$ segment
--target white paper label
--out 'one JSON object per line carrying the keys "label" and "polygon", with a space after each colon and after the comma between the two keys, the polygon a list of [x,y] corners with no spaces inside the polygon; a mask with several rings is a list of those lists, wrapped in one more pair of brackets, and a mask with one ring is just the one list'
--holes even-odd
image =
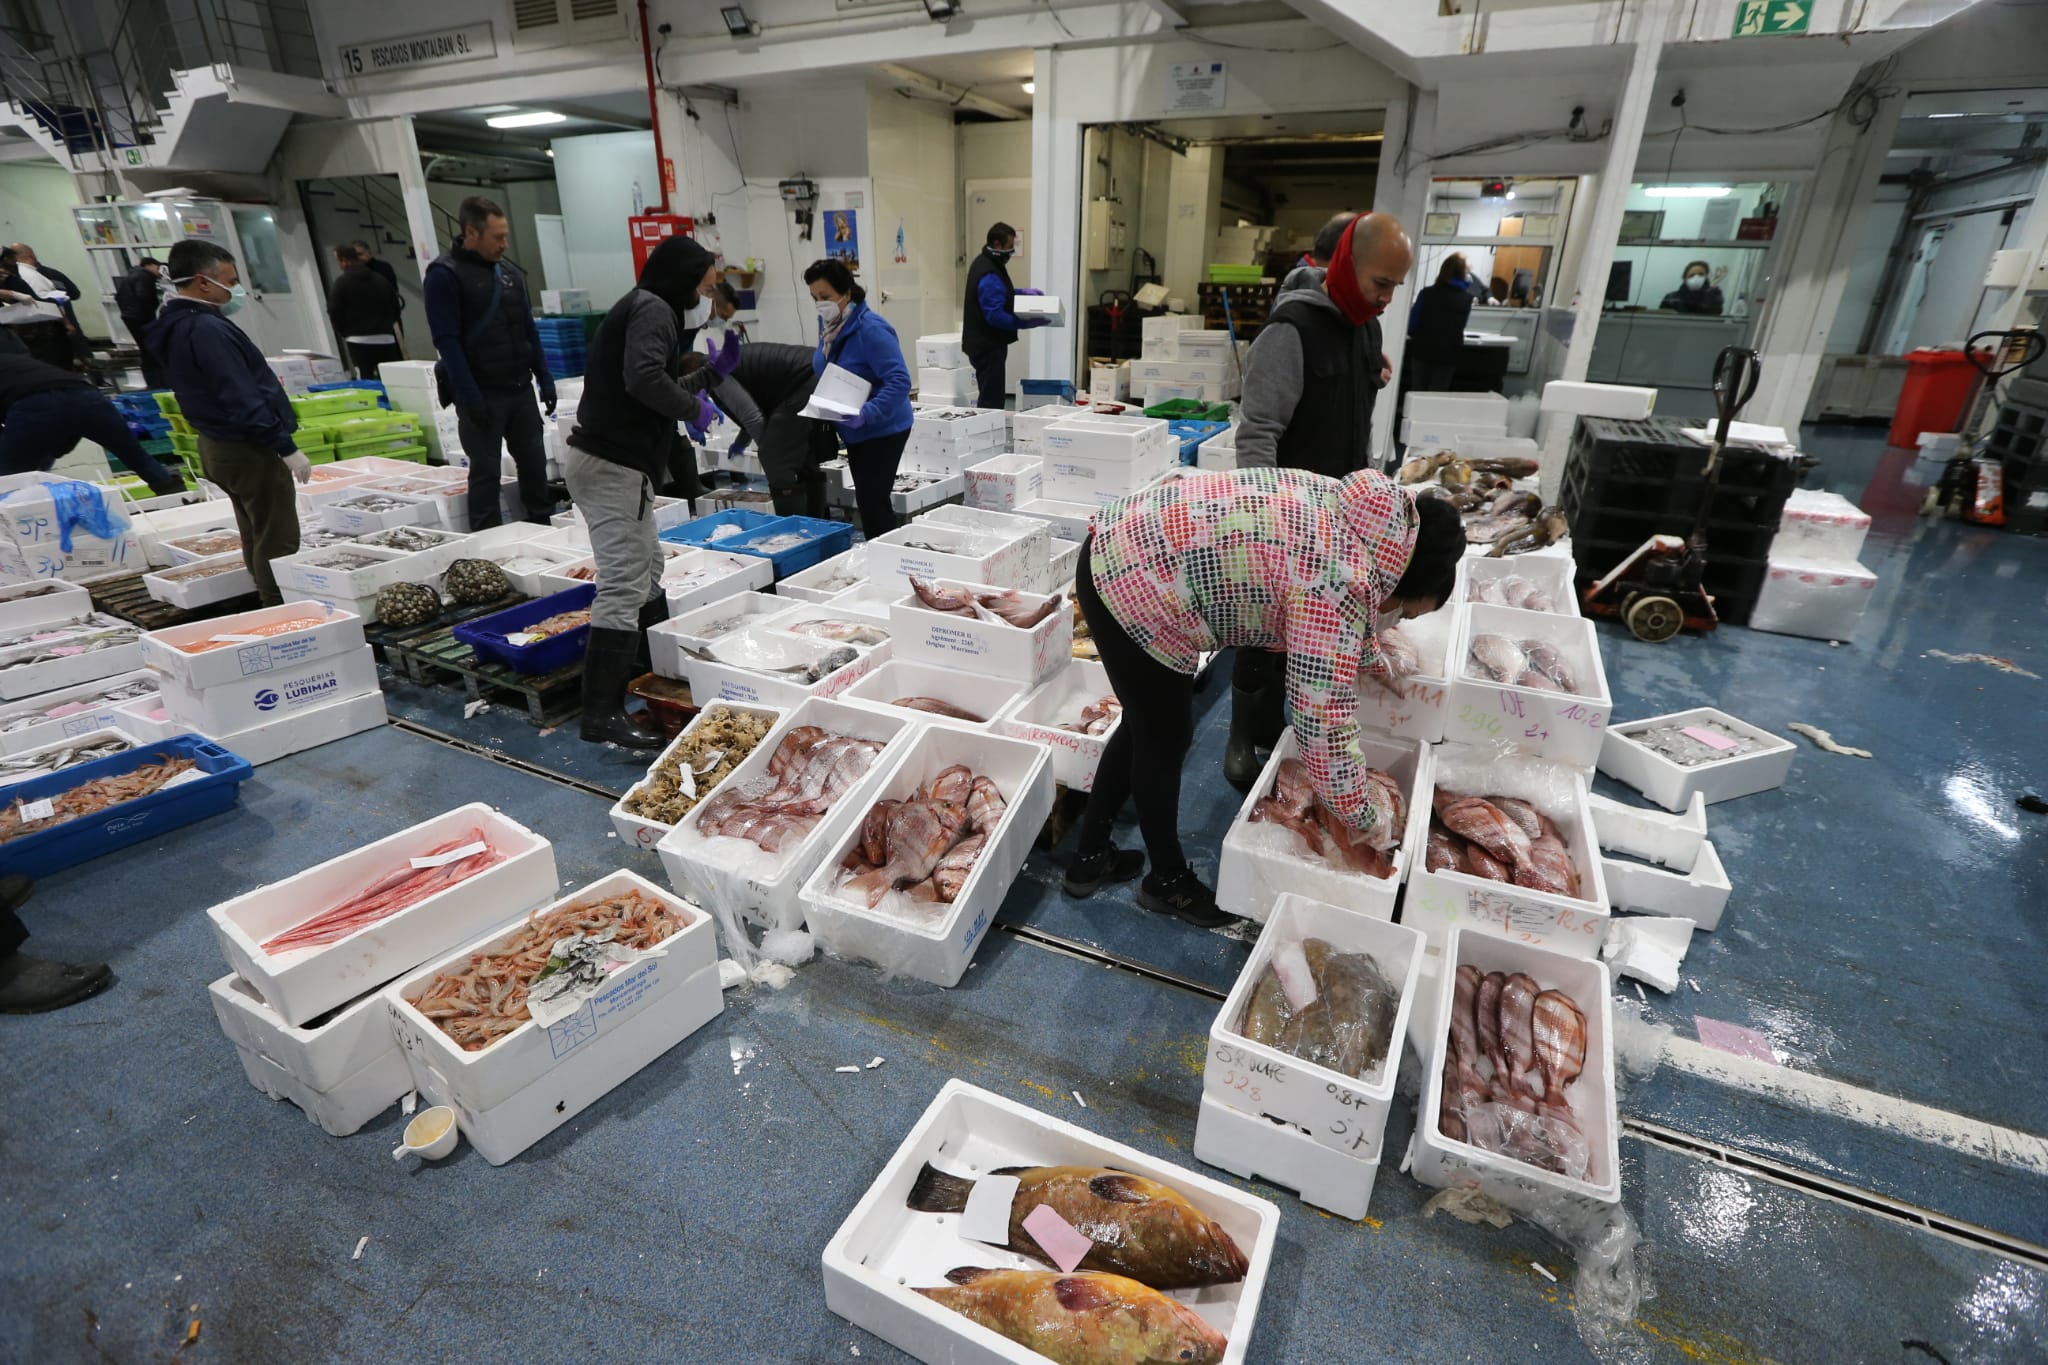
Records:
{"label": "white paper label", "polygon": [[997,1245],[1006,1245],[1010,1239],[1010,1215],[1013,1202],[1020,1186],[1020,1177],[989,1174],[975,1181],[961,1218],[960,1235],[966,1239]]}
{"label": "white paper label", "polygon": [[201,780],[211,775],[195,767],[182,772],[167,781],[158,790],[166,790],[179,785]]}
{"label": "white paper label", "polygon": [[263,642],[267,637],[255,635],[227,633],[213,635],[211,641],[234,644],[250,644]]}
{"label": "white paper label", "polygon": [[1296,1012],[1304,1011],[1315,1003],[1318,993],[1312,970],[1307,962],[1302,944],[1297,942],[1287,944],[1276,951],[1272,963],[1287,1001]]}
{"label": "white paper label", "polygon": [[545,636],[522,632],[508,634],[505,638],[508,644],[518,647],[523,647],[545,638]]}
{"label": "white paper label", "polygon": [[20,809],[20,817],[23,823],[50,819],[54,813],[53,801],[49,799],[41,799],[31,802],[23,803]]}
{"label": "white paper label", "polygon": [[480,840],[444,853],[412,858],[409,865],[415,869],[428,869],[443,866],[487,851],[488,845]]}

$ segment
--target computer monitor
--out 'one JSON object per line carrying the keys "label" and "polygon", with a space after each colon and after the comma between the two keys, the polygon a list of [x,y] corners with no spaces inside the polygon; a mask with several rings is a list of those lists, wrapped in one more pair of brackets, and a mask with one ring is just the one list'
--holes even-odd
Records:
{"label": "computer monitor", "polygon": [[1615,261],[1611,263],[1604,297],[1605,301],[1611,303],[1626,303],[1632,295],[1632,261]]}

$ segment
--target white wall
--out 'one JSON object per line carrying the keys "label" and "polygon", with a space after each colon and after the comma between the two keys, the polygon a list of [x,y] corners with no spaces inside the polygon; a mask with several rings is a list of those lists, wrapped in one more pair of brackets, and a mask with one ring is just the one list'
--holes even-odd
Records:
{"label": "white wall", "polygon": [[79,202],[70,173],[54,163],[17,162],[0,164],[0,243],[25,242],[36,249],[39,259],[69,276],[84,294],[74,306],[80,325],[88,335],[109,335],[107,320],[101,302],[97,275],[80,240],[71,208]]}
{"label": "white wall", "polygon": [[552,143],[569,262],[577,288],[589,289],[593,306],[605,309],[635,286],[635,276],[626,220],[634,214],[636,185],[643,205],[651,206],[660,194],[651,131],[632,131],[556,139]]}
{"label": "white wall", "polygon": [[[868,107],[868,160],[873,187],[872,212],[859,214],[863,276],[870,291],[870,302],[895,327],[908,364],[915,370],[915,339],[922,335],[959,330],[963,264],[960,245],[961,188],[956,169],[956,138],[950,110],[942,104],[900,96],[893,88],[870,88]],[[895,260],[895,241],[902,228],[905,260]]]}

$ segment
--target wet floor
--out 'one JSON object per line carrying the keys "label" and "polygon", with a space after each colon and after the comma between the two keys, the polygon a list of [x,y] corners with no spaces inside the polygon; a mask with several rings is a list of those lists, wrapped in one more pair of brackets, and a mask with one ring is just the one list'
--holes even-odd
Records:
{"label": "wet floor", "polygon": [[[203,985],[226,970],[203,915],[206,905],[480,796],[551,837],[568,886],[624,864],[660,879],[655,856],[621,848],[597,795],[391,727],[266,766],[234,812],[47,880],[27,916],[49,954],[112,957],[120,981],[108,994],[58,1015],[8,1020],[0,1144],[0,1359],[373,1360],[409,1356],[784,1361],[906,1359],[825,1310],[818,1266],[823,1244],[945,1079],[955,1076],[1189,1166],[1205,1033],[1248,945],[1150,917],[1114,891],[1077,904],[1057,892],[1058,851],[1034,854],[1001,911],[1016,932],[992,933],[962,985],[949,992],[821,959],[781,991],[733,991],[722,1016],[506,1167],[491,1168],[468,1149],[433,1170],[394,1166],[395,1113],[340,1141],[250,1088],[212,1016]],[[1422,1211],[1429,1194],[1398,1169],[1412,1119],[1397,1103],[1368,1221],[1336,1220],[1270,1184],[1236,1181],[1280,1206],[1281,1236],[1248,1360],[2036,1361],[2048,1357],[2048,1275],[2039,1252],[1940,1235],[1890,1199],[2024,1242],[2048,1243],[2048,1172],[2035,1163],[2047,1125],[2048,1026],[2026,986],[2039,965],[2043,819],[2014,806],[2020,788],[2048,784],[2048,728],[2030,723],[2046,683],[1967,657],[1989,655],[2048,676],[2038,625],[2048,593],[2048,545],[1911,517],[1917,468],[1858,433],[1808,432],[1825,483],[1863,502],[1878,520],[1864,558],[1881,582],[1857,640],[1843,647],[1740,630],[1654,647],[1602,632],[1619,717],[1711,703],[1774,730],[1803,719],[1874,753],[1867,761],[1801,749],[1783,790],[1710,807],[1709,826],[1736,888],[1719,932],[1698,937],[1677,995],[1647,991],[1647,1013],[1691,1044],[1699,1015],[1757,1029],[1783,1065],[1729,1077],[1687,1051],[1623,1092],[1623,1202],[1643,1240],[1641,1302],[1604,1314],[1568,1253],[1536,1228],[1471,1226]],[[625,785],[639,764],[501,713],[464,719],[450,694],[394,690],[393,713],[601,789]],[[1238,799],[1213,772],[1227,715],[1227,671],[1201,694],[1202,730],[1184,799],[1186,841],[1205,870]],[[1149,969],[1143,977],[1046,946],[1063,941]],[[834,1068],[875,1056],[887,1064],[852,1076]]]}

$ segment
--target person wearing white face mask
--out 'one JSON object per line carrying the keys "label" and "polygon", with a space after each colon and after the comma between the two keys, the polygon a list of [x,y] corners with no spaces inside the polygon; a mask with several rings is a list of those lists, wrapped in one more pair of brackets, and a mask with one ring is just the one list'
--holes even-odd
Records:
{"label": "person wearing white face mask", "polygon": [[836,364],[871,385],[868,399],[857,414],[834,423],[846,444],[863,534],[871,540],[895,528],[897,522],[890,500],[897,471],[914,419],[909,397],[911,381],[897,334],[888,321],[867,306],[864,292],[843,260],[828,257],[811,265],[803,275],[820,318],[820,341],[812,360],[814,372],[822,373],[828,364]]}
{"label": "person wearing white face mask", "polygon": [[190,238],[171,247],[166,271],[176,291],[147,329],[144,345],[158,357],[183,417],[196,430],[203,473],[226,492],[234,508],[244,556],[264,605],[280,605],[282,598],[271,569],[271,560],[298,552],[300,537],[295,485],[310,481],[311,461],[295,447],[297,419],[286,393],[255,343],[228,319],[246,298],[232,254],[216,243]]}
{"label": "person wearing white face mask", "polygon": [[1706,261],[1694,260],[1685,267],[1680,288],[1667,294],[1660,304],[1660,309],[1698,315],[1719,315],[1725,310],[1720,289],[1709,282],[1711,269]]}

